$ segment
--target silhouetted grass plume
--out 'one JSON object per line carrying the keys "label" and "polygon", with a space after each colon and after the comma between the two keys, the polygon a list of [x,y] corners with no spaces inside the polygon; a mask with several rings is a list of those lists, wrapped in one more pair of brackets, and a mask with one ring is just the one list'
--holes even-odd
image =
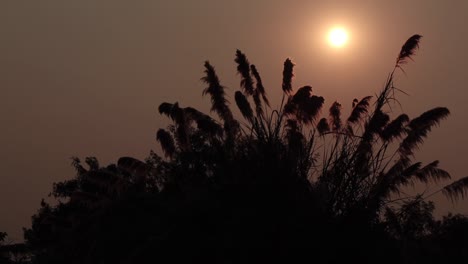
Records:
{"label": "silhouetted grass plume", "polygon": [[[462,215],[450,215],[439,221],[433,218],[434,204],[428,200],[433,194],[403,192],[405,187],[416,183],[437,184],[452,179],[448,172],[438,167],[438,160],[427,164],[414,160],[414,154],[433,128],[450,114],[446,107],[433,108],[414,118],[394,110],[397,91],[393,84],[396,70],[413,57],[421,39],[421,35],[413,35],[403,46],[397,56],[396,63],[384,86],[375,98],[370,96],[353,100],[350,115],[344,118],[343,104],[336,102],[328,103],[310,86],[293,88],[294,64],[290,59],[285,59],[281,86],[283,98],[279,108],[271,109],[261,77],[255,65],[250,64],[245,54],[237,50],[234,59],[240,79],[240,89],[234,92],[235,102],[246,122],[239,122],[233,114],[225,90],[213,66],[205,61],[205,76],[200,79],[207,85],[202,94],[209,96],[214,117],[190,107],[182,107],[176,102],[159,104],[159,113],[171,119],[172,124],[156,132],[156,139],[161,145],[163,157],[152,151],[145,161],[123,156],[117,163],[102,167],[95,158],[87,158],[84,166],[78,158],[71,160],[77,175],[70,180],[54,184],[51,195],[57,203],[53,205],[42,202],[39,211],[32,217],[32,228],[25,230],[25,246],[28,257],[21,263],[141,263],[170,262],[237,263],[264,263],[272,261],[293,262],[297,259],[315,263],[341,263],[345,261],[360,263],[442,263],[446,260],[468,261],[468,220]],[[437,191],[452,199],[464,198],[468,190],[468,176],[448,184]],[[0,250],[0,259],[7,259],[4,254]]]}

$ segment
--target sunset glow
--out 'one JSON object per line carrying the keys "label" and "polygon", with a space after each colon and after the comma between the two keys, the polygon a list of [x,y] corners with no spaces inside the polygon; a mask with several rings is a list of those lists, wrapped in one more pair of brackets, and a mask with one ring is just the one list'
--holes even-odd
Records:
{"label": "sunset glow", "polygon": [[342,47],[347,43],[348,39],[348,33],[342,28],[333,28],[329,33],[328,38],[330,45],[334,46],[335,47]]}

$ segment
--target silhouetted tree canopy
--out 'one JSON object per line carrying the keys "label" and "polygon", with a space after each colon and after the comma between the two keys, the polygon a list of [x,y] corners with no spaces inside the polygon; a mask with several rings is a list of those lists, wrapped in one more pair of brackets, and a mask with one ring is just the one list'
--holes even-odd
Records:
{"label": "silhouetted tree canopy", "polygon": [[[160,262],[247,263],[288,262],[336,263],[345,261],[359,263],[443,263],[451,260],[468,261],[468,219],[461,215],[449,215],[438,221],[433,218],[434,204],[427,199],[434,194],[403,194],[402,189],[415,183],[436,184],[452,179],[449,173],[438,167],[438,161],[425,164],[414,160],[414,154],[433,128],[450,114],[446,107],[436,107],[412,118],[392,107],[399,91],[394,86],[394,76],[414,54],[419,45],[421,35],[413,35],[403,46],[397,57],[395,66],[378,96],[353,100],[349,117],[343,118],[343,106],[338,102],[327,103],[316,88],[306,86],[294,89],[294,65],[290,58],[285,61],[281,86],[283,97],[279,109],[272,109],[258,70],[239,49],[235,53],[235,61],[240,79],[240,89],[234,92],[234,100],[244,120],[240,121],[233,114],[227,92],[213,66],[205,61],[205,75],[200,79],[207,85],[202,94],[209,96],[214,117],[178,103],[162,103],[157,110],[172,120],[172,124],[157,131],[156,139],[161,145],[164,157],[152,151],[144,162],[127,156],[120,158],[116,164],[101,166],[95,157],[87,157],[84,165],[78,157],[71,160],[77,174],[72,179],[54,184],[51,196],[55,201],[52,205],[42,201],[40,209],[32,218],[32,226],[24,232],[28,259],[32,263],[155,263]],[[468,176],[448,184],[438,190],[451,199],[463,198],[468,192]],[[8,257],[0,253],[4,262]]]}

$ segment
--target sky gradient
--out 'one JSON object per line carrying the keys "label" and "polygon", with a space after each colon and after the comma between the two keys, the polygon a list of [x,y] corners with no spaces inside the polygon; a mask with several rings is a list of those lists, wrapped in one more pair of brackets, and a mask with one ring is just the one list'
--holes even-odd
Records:
{"label": "sky gradient", "polygon": [[[0,119],[2,126],[0,132],[0,231],[7,231],[13,239],[20,240],[22,236],[21,228],[30,226],[30,218],[39,207],[41,198],[47,198],[54,182],[73,178],[70,156],[95,156],[105,165],[116,161],[120,156],[132,156],[143,160],[151,149],[158,150],[155,131],[169,122],[156,111],[161,101],[178,102],[183,106],[193,106],[206,112],[210,111],[209,98],[202,98],[203,61],[208,60],[215,66],[222,83],[229,88],[227,92],[233,102],[233,94],[240,87],[234,60],[235,49],[241,49],[259,70],[273,105],[279,105],[283,62],[289,56],[296,65],[294,88],[311,85],[315,94],[325,96],[325,110],[337,99],[348,110],[353,99],[375,94],[381,89],[403,43],[413,34],[423,34],[420,51],[397,76],[396,85],[410,95],[398,94],[404,112],[412,118],[433,107],[444,106],[450,108],[451,116],[433,131],[417,156],[422,162],[440,160],[440,166],[450,172],[455,179],[468,175],[466,149],[468,145],[468,106],[466,102],[468,77],[468,32],[468,1],[402,0],[386,1],[281,1],[277,0],[233,1],[205,0],[145,1],[97,0],[90,1],[1,1],[0,6]],[[326,43],[326,32],[334,25],[346,26],[350,35],[349,45],[341,50],[331,49]],[[440,196],[433,196],[437,202],[439,215],[449,211],[468,213],[467,200],[452,205]]]}

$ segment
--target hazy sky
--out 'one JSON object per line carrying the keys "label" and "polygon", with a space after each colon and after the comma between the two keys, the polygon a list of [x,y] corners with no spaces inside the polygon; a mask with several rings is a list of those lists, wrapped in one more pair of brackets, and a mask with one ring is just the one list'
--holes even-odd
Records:
{"label": "hazy sky", "polygon": [[[209,110],[209,98],[202,98],[203,85],[199,80],[203,75],[203,62],[208,59],[215,66],[223,84],[228,87],[231,97],[239,85],[234,56],[236,49],[241,49],[258,68],[273,102],[278,103],[281,92],[282,67],[285,59],[290,56],[296,64],[294,86],[312,85],[314,93],[325,97],[327,108],[336,99],[349,108],[353,99],[375,94],[381,89],[402,44],[415,32],[424,36],[414,61],[405,66],[406,75],[399,72],[396,85],[411,96],[399,95],[404,111],[413,117],[433,107],[446,106],[452,111],[452,115],[430,134],[418,157],[426,163],[439,158],[441,167],[447,169],[455,179],[467,175],[468,119],[467,89],[468,79],[468,1],[431,0],[353,1],[206,0],[136,1],[107,0],[77,1],[37,1],[5,0],[0,3],[0,231],[7,231],[15,239],[22,239],[21,227],[30,225],[30,217],[39,207],[40,200],[48,195],[54,182],[74,177],[70,157],[97,156],[104,166],[124,155],[144,159],[151,149],[158,149],[155,134],[156,129],[168,124],[157,112],[157,106],[165,100]],[[325,34],[330,27],[339,23],[350,31],[350,44],[340,51],[331,49],[325,42]],[[452,205],[438,195],[439,213],[451,211],[468,213],[467,200]]]}

